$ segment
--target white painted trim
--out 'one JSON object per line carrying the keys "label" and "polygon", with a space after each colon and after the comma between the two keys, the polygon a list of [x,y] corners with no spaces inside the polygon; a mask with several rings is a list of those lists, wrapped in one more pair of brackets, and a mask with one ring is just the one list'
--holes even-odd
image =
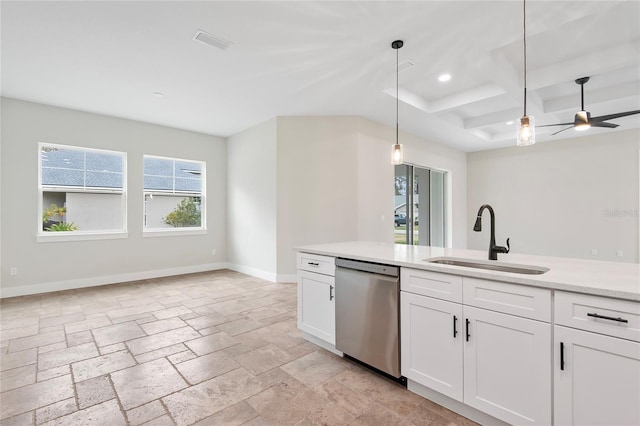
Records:
{"label": "white painted trim", "polygon": [[102,276],[84,278],[62,281],[41,283],[11,287],[4,287],[0,288],[0,298],[37,294],[64,290],[75,289],[140,280],[172,276],[193,273],[227,269],[227,263],[210,263],[208,264],[194,265],[172,268]]}
{"label": "white painted trim", "polygon": [[46,243],[57,242],[97,240],[114,239],[124,239],[128,238],[128,232],[123,232],[119,231],[115,232],[79,233],[76,231],[63,232],[51,232],[39,234],[35,237],[38,243]]}
{"label": "white painted trim", "polygon": [[266,271],[251,267],[243,265],[233,264],[228,264],[228,269],[248,275],[266,280],[272,282],[276,282],[277,276],[275,273]]}
{"label": "white painted trim", "polygon": [[412,392],[438,404],[480,424],[496,426],[508,426],[509,424],[461,402],[444,395],[420,384],[408,378],[407,383],[407,389]]}
{"label": "white painted trim", "polygon": [[279,283],[297,283],[297,275],[295,274],[277,274],[276,278],[276,282]]}
{"label": "white painted trim", "polygon": [[321,339],[306,332],[303,332],[304,339],[308,341],[341,357],[343,357],[343,353],[335,348],[335,346]]}
{"label": "white painted trim", "polygon": [[180,236],[201,235],[207,235],[207,229],[176,229],[166,230],[148,229],[143,231],[143,238],[154,237]]}

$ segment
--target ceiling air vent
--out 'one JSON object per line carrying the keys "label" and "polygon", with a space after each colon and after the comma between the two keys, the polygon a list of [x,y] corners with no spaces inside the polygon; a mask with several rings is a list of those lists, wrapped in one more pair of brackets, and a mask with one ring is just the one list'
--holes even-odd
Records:
{"label": "ceiling air vent", "polygon": [[220,49],[225,50],[234,43],[219,37],[201,30],[199,30],[193,35],[193,40],[205,44],[216,47]]}
{"label": "ceiling air vent", "polygon": [[410,60],[405,60],[401,62],[400,62],[398,66],[398,72],[402,72],[405,71],[414,66],[414,62],[413,62]]}

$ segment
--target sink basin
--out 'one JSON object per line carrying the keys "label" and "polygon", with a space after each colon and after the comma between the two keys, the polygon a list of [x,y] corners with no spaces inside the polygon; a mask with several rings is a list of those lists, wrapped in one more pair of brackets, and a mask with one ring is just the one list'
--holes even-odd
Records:
{"label": "sink basin", "polygon": [[448,257],[441,257],[437,258],[425,259],[426,262],[464,267],[513,273],[521,274],[536,275],[544,274],[549,271],[549,268],[537,266],[515,264],[492,261],[484,261],[471,259]]}

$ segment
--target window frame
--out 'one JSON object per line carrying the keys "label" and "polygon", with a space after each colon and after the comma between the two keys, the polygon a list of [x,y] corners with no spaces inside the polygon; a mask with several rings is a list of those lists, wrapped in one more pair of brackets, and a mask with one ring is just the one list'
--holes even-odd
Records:
{"label": "window frame", "polygon": [[[143,237],[159,237],[170,236],[203,235],[207,234],[206,219],[207,206],[206,181],[206,161],[197,160],[148,154],[143,154],[142,175],[142,193],[143,197],[142,220]],[[147,213],[146,208],[147,196],[155,196],[153,195],[163,196],[188,197],[200,197],[200,227],[153,228],[147,227],[145,223]],[[144,183],[145,169],[144,163],[146,158],[150,158],[164,160],[168,160],[174,162],[173,173],[173,190],[147,190]],[[197,163],[201,166],[200,177],[200,192],[196,193],[192,192],[175,190],[175,161],[182,162],[193,163]]]}
{"label": "window frame", "polygon": [[[40,141],[37,145],[38,171],[37,222],[36,242],[43,242],[95,240],[128,238],[127,205],[128,194],[127,185],[127,152],[118,151],[45,142]],[[115,230],[65,231],[50,232],[44,231],[42,218],[44,210],[43,199],[45,192],[81,193],[108,194],[121,194],[122,229]],[[122,189],[110,188],[86,188],[86,181],[82,188],[74,186],[50,186],[42,184],[42,151],[43,147],[57,148],[85,152],[106,153],[120,156],[122,160]]]}

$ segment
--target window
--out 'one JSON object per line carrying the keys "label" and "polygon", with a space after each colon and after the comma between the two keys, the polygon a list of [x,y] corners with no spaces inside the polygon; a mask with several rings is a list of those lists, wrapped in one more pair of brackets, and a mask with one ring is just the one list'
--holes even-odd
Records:
{"label": "window", "polygon": [[39,212],[38,235],[44,237],[66,237],[72,235],[89,235],[122,233],[126,231],[126,174],[126,153],[70,146],[39,143]]}
{"label": "window", "polygon": [[150,156],[144,156],[144,231],[173,231],[205,230],[205,162]]}
{"label": "window", "polygon": [[[445,211],[445,180],[446,172],[404,164],[395,166],[395,199],[394,232],[395,242],[399,244],[425,245],[436,247],[445,247],[446,216]],[[408,209],[407,206],[414,206]]]}

